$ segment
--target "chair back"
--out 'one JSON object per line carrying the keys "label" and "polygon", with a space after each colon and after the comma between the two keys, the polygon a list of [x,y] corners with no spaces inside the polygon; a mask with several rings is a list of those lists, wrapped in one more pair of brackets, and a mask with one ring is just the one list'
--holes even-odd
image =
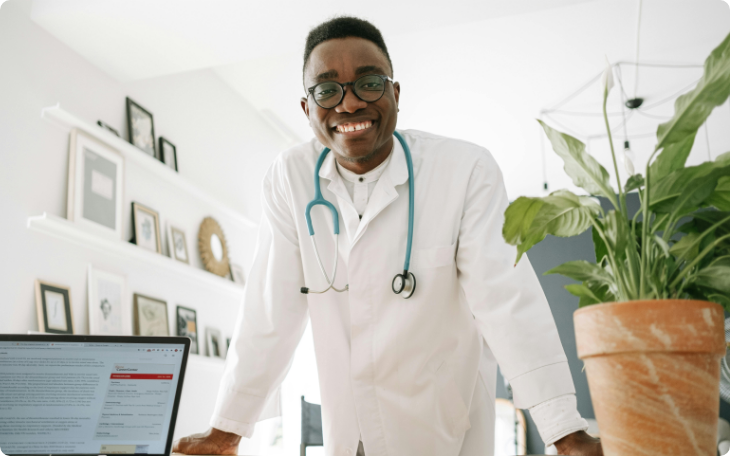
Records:
{"label": "chair back", "polygon": [[300,455],[305,456],[306,452],[306,447],[311,446],[323,446],[322,420],[321,415],[321,405],[306,402],[304,396],[301,396],[301,440]]}

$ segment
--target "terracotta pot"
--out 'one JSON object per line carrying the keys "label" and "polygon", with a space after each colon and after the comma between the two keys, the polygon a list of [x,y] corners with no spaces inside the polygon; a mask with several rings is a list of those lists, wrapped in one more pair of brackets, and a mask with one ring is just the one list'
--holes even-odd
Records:
{"label": "terracotta pot", "polygon": [[657,300],[601,304],[580,309],[574,313],[578,355],[584,361],[594,409],[599,426],[605,456],[620,456],[715,455],[719,402],[720,359],[725,355],[724,316],[722,307],[714,303],[684,300]]}

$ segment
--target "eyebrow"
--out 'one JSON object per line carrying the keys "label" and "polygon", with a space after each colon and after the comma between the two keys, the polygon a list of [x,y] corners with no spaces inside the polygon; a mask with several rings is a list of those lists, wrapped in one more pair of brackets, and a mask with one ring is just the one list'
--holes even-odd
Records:
{"label": "eyebrow", "polygon": [[[381,74],[386,74],[386,72],[381,68],[377,66],[371,65],[359,67],[355,70],[355,75],[360,75],[362,74],[375,72]],[[336,70],[329,70],[316,76],[315,79],[316,82],[320,82],[331,79],[337,78],[339,74]]]}

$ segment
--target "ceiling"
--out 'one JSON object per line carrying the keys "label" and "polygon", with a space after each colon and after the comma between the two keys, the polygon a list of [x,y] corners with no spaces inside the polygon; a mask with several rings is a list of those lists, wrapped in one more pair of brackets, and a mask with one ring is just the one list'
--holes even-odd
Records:
{"label": "ceiling", "polygon": [[[606,168],[613,169],[602,117],[598,77],[608,60],[618,65],[625,95],[645,98],[643,109],[629,114],[626,131],[622,128],[622,92],[617,85],[608,102],[618,146],[628,134],[639,168],[651,152],[656,125],[673,114],[673,99],[702,75],[700,66],[711,50],[730,32],[730,8],[722,0],[642,0],[641,29],[637,28],[640,0],[478,0],[365,2],[303,1],[172,0],[33,0],[28,8],[31,19],[101,69],[122,82],[210,68],[294,143],[312,136],[298,102],[301,95],[301,54],[307,31],[321,21],[338,14],[351,14],[369,19],[383,31],[402,88],[398,128],[415,128],[460,138],[488,147],[502,167],[510,196],[541,193],[543,180],[550,182],[550,190],[572,185],[563,173],[560,159],[551,154],[534,119],[539,117],[587,142],[591,152]],[[717,152],[730,150],[730,109],[726,105],[708,125],[707,141],[697,145],[692,160],[707,159],[707,149]],[[637,35],[640,41],[638,61],[644,64],[670,64],[687,68],[643,66],[635,73]]]}

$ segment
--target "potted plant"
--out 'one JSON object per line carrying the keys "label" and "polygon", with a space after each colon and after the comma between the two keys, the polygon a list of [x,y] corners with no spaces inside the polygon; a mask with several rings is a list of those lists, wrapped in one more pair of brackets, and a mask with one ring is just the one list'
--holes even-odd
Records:
{"label": "potted plant", "polygon": [[[559,273],[582,283],[565,286],[569,292],[580,298],[574,317],[578,354],[584,361],[605,455],[716,455],[716,437],[719,408],[720,359],[725,353],[723,306],[730,311],[730,152],[697,166],[684,166],[698,130],[715,107],[724,103],[730,94],[730,35],[706,58],[703,77],[693,90],[676,99],[674,118],[658,126],[656,146],[647,163],[644,175],[633,173],[633,164],[624,156],[629,178],[622,186],[605,105],[613,83],[612,69],[608,65],[603,77],[603,110],[618,191],[612,187],[607,170],[585,151],[585,144],[540,122],[556,153],[565,161],[565,171],[576,185],[592,195],[605,197],[614,208],[606,212],[594,198],[559,189],[546,197],[520,197],[506,209],[503,237],[518,249],[517,260],[548,234],[563,237],[577,236],[591,227],[597,262],[570,261],[545,273]],[[632,216],[627,210],[626,193],[638,190],[642,208]]]}

